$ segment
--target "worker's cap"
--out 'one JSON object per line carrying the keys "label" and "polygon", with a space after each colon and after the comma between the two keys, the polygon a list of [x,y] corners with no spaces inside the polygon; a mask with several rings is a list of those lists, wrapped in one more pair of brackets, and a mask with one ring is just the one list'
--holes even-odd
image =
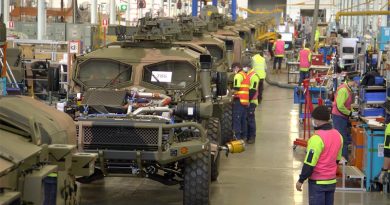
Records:
{"label": "worker's cap", "polygon": [[233,68],[237,67],[242,68],[242,67],[241,63],[237,62],[232,63],[232,66],[231,67]]}
{"label": "worker's cap", "polygon": [[330,119],[330,112],[328,108],[329,107],[323,106],[319,106],[317,107],[313,110],[312,115],[311,115],[313,119],[323,121],[329,121]]}

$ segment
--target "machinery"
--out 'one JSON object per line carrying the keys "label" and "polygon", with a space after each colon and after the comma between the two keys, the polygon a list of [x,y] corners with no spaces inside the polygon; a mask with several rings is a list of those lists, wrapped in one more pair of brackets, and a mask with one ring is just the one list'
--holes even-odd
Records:
{"label": "machinery", "polygon": [[6,96],[0,98],[0,204],[56,204],[58,205],[79,204],[79,190],[76,181],[76,177],[81,176],[89,176],[94,173],[94,164],[97,155],[92,153],[81,153],[76,151],[76,130],[73,120],[67,115],[29,97],[17,96]]}
{"label": "machinery", "polygon": [[97,166],[105,176],[114,176],[118,174],[148,178],[169,185],[179,184],[182,186],[184,204],[209,204],[209,190],[210,180],[216,180],[218,176],[219,156],[221,150],[228,152],[240,152],[244,150],[244,143],[236,142],[223,147],[220,120],[224,115],[216,117],[213,108],[220,103],[220,98],[227,95],[227,72],[214,70],[212,56],[205,51],[200,53],[200,49],[193,49],[173,43],[177,34],[174,27],[161,22],[170,22],[170,19],[161,19],[160,23],[147,18],[141,18],[138,24],[137,31],[128,36],[125,29],[118,33],[121,41],[76,58],[70,90],[76,96],[64,109],[76,119],[78,134],[78,146],[80,151],[98,154]]}

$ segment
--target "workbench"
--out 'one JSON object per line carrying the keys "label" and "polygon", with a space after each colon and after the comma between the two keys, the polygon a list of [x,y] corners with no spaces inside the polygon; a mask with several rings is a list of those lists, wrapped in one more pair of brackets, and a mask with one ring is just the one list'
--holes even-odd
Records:
{"label": "workbench", "polygon": [[327,71],[332,67],[329,65],[311,65],[310,69],[313,71]]}
{"label": "workbench", "polygon": [[288,71],[287,80],[288,84],[293,83],[298,84],[299,78],[299,65],[300,63],[296,61],[289,61],[286,63],[287,71]]}

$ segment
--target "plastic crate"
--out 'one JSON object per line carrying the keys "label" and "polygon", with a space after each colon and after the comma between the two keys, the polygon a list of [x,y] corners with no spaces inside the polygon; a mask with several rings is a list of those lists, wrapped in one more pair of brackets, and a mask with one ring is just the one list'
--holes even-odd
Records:
{"label": "plastic crate", "polygon": [[43,205],[51,205],[56,204],[57,188],[57,178],[55,177],[47,177],[43,179],[44,187],[44,196],[45,196]]}
{"label": "plastic crate", "polygon": [[355,76],[354,78],[353,76],[353,81],[355,81],[359,86],[360,84],[360,80],[361,80],[360,76]]}
{"label": "plastic crate", "polygon": [[364,97],[364,101],[367,102],[374,102],[385,101],[386,97],[386,93],[384,92],[365,92]]}
{"label": "plastic crate", "polygon": [[362,171],[363,171],[364,151],[364,147],[366,143],[365,141],[364,134],[364,130],[361,126],[360,128],[360,123],[356,122],[351,122],[352,124],[351,132],[352,144],[352,153],[350,156],[351,165],[355,166]]}
{"label": "plastic crate", "polygon": [[[318,104],[318,99],[320,95],[320,90],[321,92],[321,97],[322,99],[326,99],[327,97],[327,93],[326,88],[312,87],[309,88],[313,104]],[[305,102],[305,94],[303,94],[303,93],[300,95],[298,95],[300,89],[302,93],[303,92],[302,86],[298,86],[294,88],[294,104],[304,104]]]}
{"label": "plastic crate", "polygon": [[374,116],[384,116],[385,114],[385,110],[382,108],[365,108],[361,111],[361,115],[365,117]]}
{"label": "plastic crate", "polygon": [[380,76],[376,76],[378,77],[375,77],[375,85],[383,85],[384,83],[384,78]]}

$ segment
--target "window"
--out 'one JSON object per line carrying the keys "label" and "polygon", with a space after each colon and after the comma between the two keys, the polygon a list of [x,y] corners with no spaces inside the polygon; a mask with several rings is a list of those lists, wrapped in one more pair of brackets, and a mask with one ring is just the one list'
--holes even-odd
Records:
{"label": "window", "polygon": [[169,88],[174,88],[183,89],[192,83],[194,83],[196,79],[196,68],[188,62],[178,61],[167,61],[151,65],[145,66],[143,72],[143,81],[149,83],[162,87]]}
{"label": "window", "polygon": [[352,47],[343,47],[342,52],[345,53],[353,54],[354,52],[354,48]]}
{"label": "window", "polygon": [[120,83],[127,82],[131,80],[132,68],[131,66],[117,61],[106,59],[90,59],[85,62],[81,63],[79,69],[78,74],[78,78],[85,86],[92,87],[106,87],[113,86]]}

